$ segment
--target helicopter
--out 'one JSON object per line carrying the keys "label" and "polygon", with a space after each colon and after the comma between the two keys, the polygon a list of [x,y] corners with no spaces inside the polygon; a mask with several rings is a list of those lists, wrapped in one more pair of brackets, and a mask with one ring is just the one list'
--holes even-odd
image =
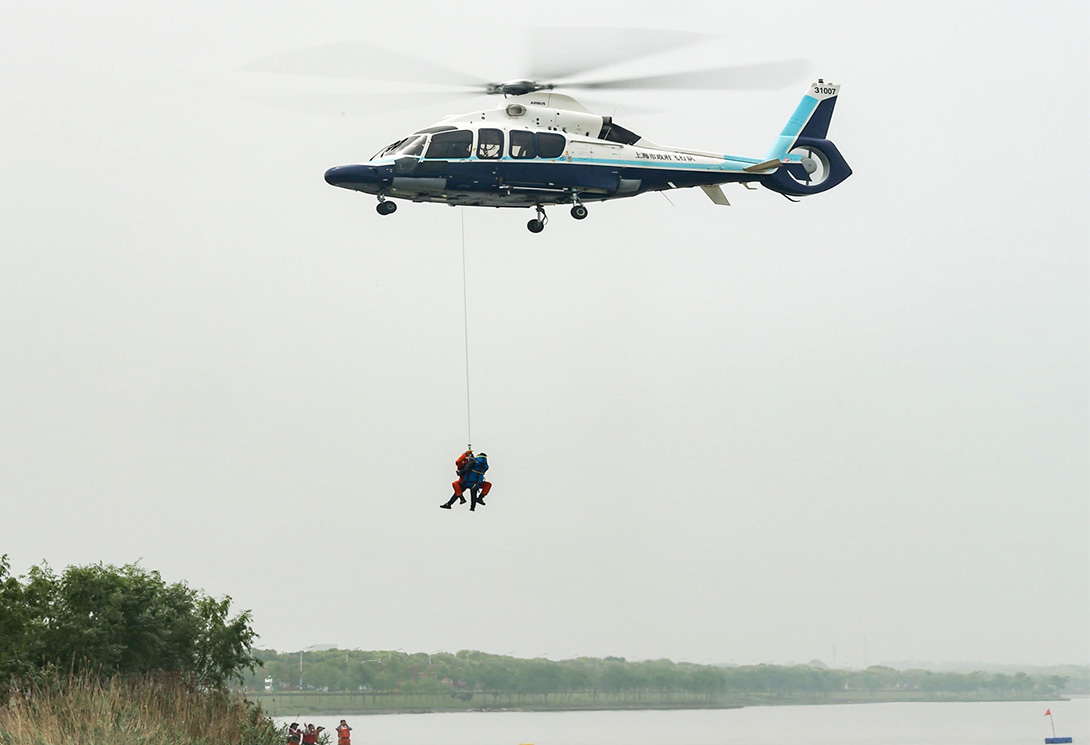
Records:
{"label": "helicopter", "polygon": [[[669,72],[662,54],[717,38],[708,34],[661,29],[540,27],[529,29],[521,47],[529,56],[524,78],[489,83],[443,64],[431,63],[406,53],[365,42],[348,42],[288,52],[249,66],[253,72],[418,82],[430,86],[428,94],[404,93],[413,105],[467,95],[503,96],[495,107],[448,116],[386,146],[365,162],[328,168],[324,178],[330,185],[377,196],[376,212],[388,216],[397,210],[397,200],[455,205],[535,209],[537,215],[526,224],[531,233],[540,233],[547,223],[546,206],[569,205],[572,217],[581,221],[589,215],[586,204],[681,188],[700,188],[716,205],[729,205],[722,184],[761,185],[792,200],[829,190],[851,176],[851,169],[827,135],[840,87],[820,79],[811,84],[778,136],[761,158],[661,146],[574,100],[569,91],[725,89],[754,90],[781,87],[807,76],[810,64],[801,59]],[[659,55],[650,75],[619,77],[608,70],[646,55]],[[367,114],[391,108],[365,96],[363,108]],[[343,98],[337,97],[337,110],[345,115]]]}
{"label": "helicopter", "polygon": [[837,186],[853,173],[827,134],[840,87],[819,79],[811,85],[764,157],[756,158],[661,146],[615,123],[610,116],[596,115],[568,95],[552,92],[555,85],[524,79],[488,85],[488,94],[503,94],[504,100],[496,108],[449,116],[385,147],[364,164],[335,166],[325,171],[325,180],[332,186],[377,195],[377,213],[388,216],[397,210],[396,199],[453,205],[534,208],[537,215],[526,224],[531,233],[541,233],[547,222],[545,205],[570,205],[570,216],[580,221],[589,215],[585,203],[632,197],[646,192],[698,187],[717,205],[730,205],[720,185],[730,183],[757,184],[792,199],[819,193]]}

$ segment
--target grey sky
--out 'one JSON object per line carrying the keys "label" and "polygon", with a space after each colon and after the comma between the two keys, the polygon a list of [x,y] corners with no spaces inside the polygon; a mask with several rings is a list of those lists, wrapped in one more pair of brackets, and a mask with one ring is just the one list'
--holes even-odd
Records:
{"label": "grey sky", "polygon": [[[625,3],[622,8],[553,2],[532,14],[549,25],[649,27],[720,32],[723,39],[617,69],[638,73],[808,56],[818,76],[844,85],[830,132],[856,174],[834,191],[793,205],[769,191],[726,190],[734,207],[716,207],[698,190],[596,204],[582,223],[557,210],[541,236],[526,232],[526,210],[465,210],[468,265],[473,444],[491,455],[494,493],[483,512],[440,511],[466,431],[459,209],[406,203],[390,218],[375,215],[373,199],[327,186],[325,168],[364,160],[386,143],[474,103],[441,103],[354,117],[308,114],[253,101],[268,94],[353,96],[392,85],[244,72],[256,60],[310,46],[364,38],[490,79],[518,77],[524,32],[510,9],[494,3],[403,5],[342,2],[47,3],[7,0],[0,11],[0,547],[20,573],[32,565],[136,561],[253,610],[262,645],[291,650],[315,644],[430,651],[467,648],[529,656],[617,655],[713,662],[833,661],[848,665],[907,659],[1041,663],[1090,661],[1090,496],[1086,101],[1090,12],[1085,3]],[[656,142],[760,157],[806,90],[799,84],[762,93],[598,95],[595,107]]]}

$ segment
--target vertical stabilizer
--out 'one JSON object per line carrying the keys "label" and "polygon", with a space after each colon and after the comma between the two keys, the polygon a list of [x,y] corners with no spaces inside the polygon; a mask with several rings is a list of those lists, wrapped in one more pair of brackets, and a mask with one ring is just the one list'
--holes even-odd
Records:
{"label": "vertical stabilizer", "polygon": [[766,155],[765,159],[781,159],[793,148],[797,140],[801,138],[816,140],[825,140],[827,135],[840,86],[826,83],[820,79],[811,85],[807,93],[803,98]]}

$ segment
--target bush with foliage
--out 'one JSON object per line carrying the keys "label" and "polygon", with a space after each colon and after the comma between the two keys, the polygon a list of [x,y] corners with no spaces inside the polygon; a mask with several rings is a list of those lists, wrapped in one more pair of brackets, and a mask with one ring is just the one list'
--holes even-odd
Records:
{"label": "bush with foliage", "polygon": [[0,703],[13,691],[63,673],[89,673],[106,678],[119,674],[179,673],[204,688],[224,689],[230,680],[242,681],[245,671],[252,671],[258,663],[251,650],[255,635],[249,610],[230,616],[230,598],[214,599],[181,583],[167,584],[158,573],[133,564],[118,567],[101,564],[68,568],[59,576],[46,565],[32,567],[24,579],[13,577],[6,554],[0,561],[0,681],[13,681],[13,686],[0,686]]}

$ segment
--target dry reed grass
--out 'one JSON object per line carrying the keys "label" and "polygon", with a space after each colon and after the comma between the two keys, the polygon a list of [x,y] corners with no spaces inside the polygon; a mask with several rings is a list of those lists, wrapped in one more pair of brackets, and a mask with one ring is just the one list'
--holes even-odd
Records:
{"label": "dry reed grass", "polygon": [[186,679],[168,675],[115,676],[101,679],[89,674],[49,680],[12,697],[6,706],[0,705],[0,745],[212,745],[281,745],[283,737],[258,706],[246,701],[241,695],[217,691],[202,690]]}

